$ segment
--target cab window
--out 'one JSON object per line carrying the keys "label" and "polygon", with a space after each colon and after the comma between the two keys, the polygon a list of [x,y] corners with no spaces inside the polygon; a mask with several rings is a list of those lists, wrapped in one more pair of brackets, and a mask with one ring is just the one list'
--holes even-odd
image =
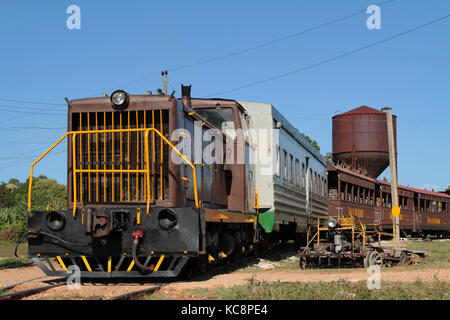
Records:
{"label": "cab window", "polygon": [[230,108],[223,108],[219,109],[196,109],[196,113],[197,113],[202,117],[212,124],[217,128],[226,134],[234,140],[236,136],[234,121],[233,114],[233,110]]}

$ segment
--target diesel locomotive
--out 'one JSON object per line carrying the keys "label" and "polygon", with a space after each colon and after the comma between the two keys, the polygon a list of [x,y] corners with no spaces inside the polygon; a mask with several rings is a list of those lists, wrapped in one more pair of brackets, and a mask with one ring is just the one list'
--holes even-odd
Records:
{"label": "diesel locomotive", "polygon": [[[68,131],[32,164],[30,174],[27,236],[30,257],[49,276],[65,276],[70,265],[80,268],[81,277],[109,278],[122,277],[176,277],[184,270],[195,268],[203,271],[210,265],[247,254],[265,244],[292,239],[300,240],[314,219],[328,215],[328,187],[326,162],[320,154],[272,105],[223,99],[199,99],[190,97],[191,86],[182,86],[180,99],[166,93],[133,95],[119,89],[108,96],[72,100],[68,101]],[[68,210],[34,211],[31,199],[33,169],[43,157],[59,144],[67,142],[67,162]]]}

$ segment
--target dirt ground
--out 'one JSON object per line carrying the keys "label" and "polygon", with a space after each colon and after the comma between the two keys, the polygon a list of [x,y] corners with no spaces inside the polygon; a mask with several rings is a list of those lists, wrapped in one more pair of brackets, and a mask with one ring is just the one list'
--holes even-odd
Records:
{"label": "dirt ground", "polygon": [[[152,287],[155,285],[151,282],[141,283],[121,283],[107,284],[103,282],[84,282],[79,289],[70,289],[65,285],[51,289],[29,297],[24,298],[24,300],[55,299],[106,299],[126,293],[144,289],[147,287]],[[55,283],[61,283],[65,284],[66,280],[59,277],[48,277],[36,266],[0,270],[0,289],[29,279],[35,279],[35,280],[19,285],[7,292],[13,292],[45,286]]]}
{"label": "dirt ground", "polygon": [[[217,275],[209,279],[203,277],[187,282],[181,282],[170,284],[162,288],[158,294],[173,297],[179,295],[183,296],[183,292],[188,289],[194,289],[198,288],[207,289],[213,289],[221,287],[229,287],[246,284],[251,279],[256,281],[277,282],[318,282],[343,281],[354,282],[367,280],[368,276],[365,269],[356,269],[341,271],[343,270],[302,270],[292,270],[274,271],[264,270],[253,272],[242,272]],[[450,281],[450,268],[442,269],[429,268],[431,269],[410,270],[382,269],[381,277],[383,281],[413,282],[417,280],[428,281]]]}
{"label": "dirt ground", "polygon": [[[208,276],[195,277],[190,281],[180,281],[165,283],[159,294],[161,296],[173,297],[183,293],[187,289],[193,289],[197,288],[212,289],[220,287],[228,287],[245,284],[252,278],[259,281],[302,282],[337,281],[365,281],[368,276],[365,269],[327,270],[269,270],[260,268],[256,270],[246,271],[238,271]],[[111,284],[87,282],[83,283],[79,289],[70,289],[64,285],[32,296],[24,299],[107,299],[114,296],[154,286],[153,282],[147,281],[143,283],[119,283]],[[381,274],[383,281],[414,281],[419,279],[423,281],[434,281],[438,280],[450,282],[450,268],[435,268],[413,269],[384,268]],[[26,267],[24,268],[0,270],[0,288],[22,281],[42,276],[44,275],[38,267]],[[22,290],[47,285],[58,278],[45,277],[16,287],[12,291]]]}

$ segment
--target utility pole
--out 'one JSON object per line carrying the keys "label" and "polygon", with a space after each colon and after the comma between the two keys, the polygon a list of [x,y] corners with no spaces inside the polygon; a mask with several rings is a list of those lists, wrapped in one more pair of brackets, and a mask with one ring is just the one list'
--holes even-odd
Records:
{"label": "utility pole", "polygon": [[393,127],[392,112],[391,108],[384,108],[381,110],[386,110],[387,126],[388,141],[389,153],[390,171],[391,179],[391,188],[392,208],[393,230],[393,234],[394,238],[393,241],[394,249],[398,249],[397,248],[399,241],[399,218],[400,211],[398,206],[399,202],[398,200],[397,177],[397,170],[396,155],[394,137]]}

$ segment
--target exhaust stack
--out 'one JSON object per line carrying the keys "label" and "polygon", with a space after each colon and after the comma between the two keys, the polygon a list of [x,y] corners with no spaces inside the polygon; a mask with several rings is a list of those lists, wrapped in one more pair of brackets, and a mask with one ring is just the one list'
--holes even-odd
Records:
{"label": "exhaust stack", "polygon": [[182,95],[181,100],[187,107],[191,108],[191,85],[187,86],[181,85],[181,91]]}
{"label": "exhaust stack", "polygon": [[167,95],[167,77],[168,73],[167,70],[161,72],[161,75],[163,79],[163,91],[164,95]]}

